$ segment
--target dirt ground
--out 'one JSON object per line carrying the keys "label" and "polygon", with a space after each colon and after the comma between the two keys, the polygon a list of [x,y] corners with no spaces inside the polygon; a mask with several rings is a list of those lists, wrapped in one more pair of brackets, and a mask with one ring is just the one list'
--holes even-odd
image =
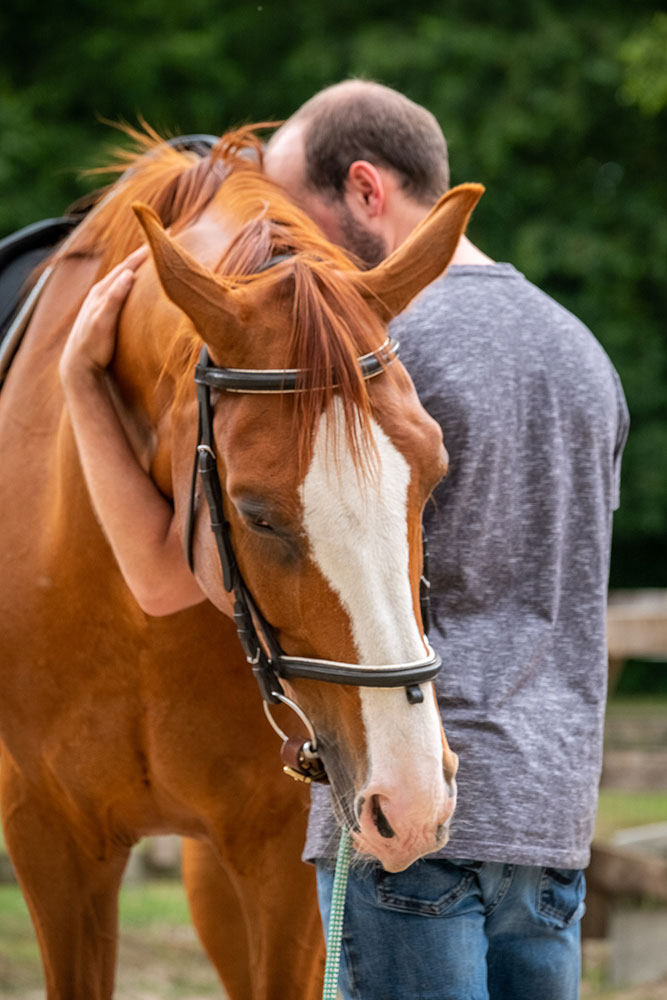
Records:
{"label": "dirt ground", "polygon": [[581,1000],[667,1000],[667,978],[656,983],[619,991],[600,990],[599,988],[584,984],[581,995]]}
{"label": "dirt ground", "polygon": [[[116,1000],[215,1000],[225,1000],[225,995],[191,928],[183,926],[169,929],[133,931],[123,933],[120,947],[118,980],[114,996]],[[623,990],[608,990],[598,985],[595,970],[589,970],[582,988],[581,1000],[667,1000],[667,977],[660,982]],[[2,976],[0,975],[0,1000],[43,1000],[44,994],[34,979],[23,987],[17,982],[8,994],[2,988]]]}
{"label": "dirt ground", "polygon": [[[125,933],[122,940],[119,967],[119,976],[114,1000],[222,1000],[225,996],[191,929],[187,926],[172,930],[166,937],[163,932],[147,939],[145,934]],[[586,977],[582,987],[581,1000],[667,1000],[667,977],[656,983],[620,990],[611,990],[598,985],[597,955],[594,942],[592,949],[585,945]],[[29,1000],[39,1000],[36,995]]]}
{"label": "dirt ground", "polygon": [[[184,926],[168,930],[127,932],[123,934],[120,947],[118,980],[114,996],[116,1000],[215,1000],[225,1000],[225,995],[210,964],[204,956],[191,928]],[[582,987],[581,1000],[667,1000],[667,978],[657,983],[621,990],[608,990],[596,984],[596,974],[589,972]],[[0,968],[0,1000],[43,1000],[44,994],[36,978],[22,984],[14,981],[9,993],[2,989],[2,977]]]}
{"label": "dirt ground", "polygon": [[609,957],[609,946],[607,942],[600,940],[584,940],[582,951],[584,974],[584,979],[581,992],[581,1000],[667,1000],[667,977],[658,982],[622,989],[612,989],[604,984],[604,969]]}
{"label": "dirt ground", "polygon": [[[172,909],[168,921],[138,925],[126,923],[121,932],[115,1000],[225,1000],[225,994],[182,908],[174,908],[174,889],[155,895],[150,914],[161,906],[166,909],[171,900]],[[6,904],[4,922],[0,919],[0,1000],[44,1000],[41,972],[36,942],[22,903],[19,911],[12,916]],[[605,942],[584,941],[584,980],[580,1000],[667,1000],[667,976],[659,982],[631,988],[613,990],[605,986],[603,972],[608,953]],[[6,888],[5,897],[12,897],[17,906],[18,890]]]}

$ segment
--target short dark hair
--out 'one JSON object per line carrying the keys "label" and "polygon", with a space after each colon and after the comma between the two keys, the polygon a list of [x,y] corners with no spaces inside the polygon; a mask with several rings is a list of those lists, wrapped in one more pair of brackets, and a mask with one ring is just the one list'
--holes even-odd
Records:
{"label": "short dark hair", "polygon": [[449,168],[446,142],[437,120],[432,114],[400,93],[382,85],[368,81],[350,80],[330,87],[318,93],[301,107],[289,121],[303,123],[307,182],[316,191],[342,196],[350,163],[360,159],[391,169],[398,175],[403,191],[421,203],[432,205],[449,188]]}

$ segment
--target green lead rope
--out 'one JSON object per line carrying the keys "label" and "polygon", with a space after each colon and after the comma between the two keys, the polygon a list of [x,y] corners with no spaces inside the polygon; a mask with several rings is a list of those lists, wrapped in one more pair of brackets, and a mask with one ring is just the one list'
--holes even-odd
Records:
{"label": "green lead rope", "polygon": [[331,903],[326,948],[326,959],[322,1000],[336,1000],[338,993],[338,981],[341,951],[342,934],[351,847],[351,838],[348,830],[344,827],[342,831],[337,857]]}

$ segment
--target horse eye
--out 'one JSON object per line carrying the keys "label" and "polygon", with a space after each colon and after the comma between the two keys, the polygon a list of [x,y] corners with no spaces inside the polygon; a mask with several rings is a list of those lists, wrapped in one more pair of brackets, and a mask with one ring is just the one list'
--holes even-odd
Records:
{"label": "horse eye", "polygon": [[273,532],[274,530],[271,524],[265,520],[260,518],[252,520],[252,526],[262,531],[269,532]]}

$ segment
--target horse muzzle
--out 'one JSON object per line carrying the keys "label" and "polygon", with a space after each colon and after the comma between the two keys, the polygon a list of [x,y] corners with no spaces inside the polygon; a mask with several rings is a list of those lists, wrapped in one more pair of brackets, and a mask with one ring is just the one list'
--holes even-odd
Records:
{"label": "horse muzzle", "polygon": [[358,854],[374,856],[388,872],[402,871],[421,858],[438,850],[447,843],[451,819],[456,806],[456,781],[452,780],[444,783],[438,791],[421,788],[416,795],[414,790],[371,782],[358,797],[354,807],[357,820],[357,832],[353,832],[353,843]]}

